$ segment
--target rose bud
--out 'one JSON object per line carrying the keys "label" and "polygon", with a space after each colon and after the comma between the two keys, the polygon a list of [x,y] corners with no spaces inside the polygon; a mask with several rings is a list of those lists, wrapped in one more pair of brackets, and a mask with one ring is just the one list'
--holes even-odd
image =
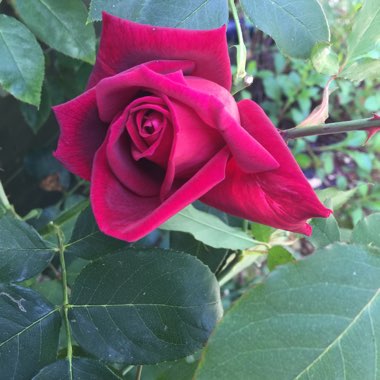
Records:
{"label": "rose bud", "polygon": [[231,73],[225,27],[207,31],[196,31],[141,25],[103,13],[103,27],[97,60],[85,92],[76,98],[54,108],[61,130],[56,156],[70,171],[91,182],[90,198],[95,217],[100,229],[105,233],[123,240],[134,241],[143,237],[188,205],[198,199],[207,204],[237,216],[286,230],[310,234],[311,228],[306,221],[313,217],[327,217],[331,212],[321,204],[280,135],[262,109],[253,101],[245,100],[236,103],[231,94]]}

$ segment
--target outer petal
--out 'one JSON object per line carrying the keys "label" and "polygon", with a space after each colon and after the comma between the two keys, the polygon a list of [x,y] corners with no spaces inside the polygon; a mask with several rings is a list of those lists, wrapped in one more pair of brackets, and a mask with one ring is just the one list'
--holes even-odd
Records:
{"label": "outer petal", "polygon": [[[103,80],[96,87],[99,113],[102,120],[109,121],[126,106],[134,89],[142,88],[155,93],[161,93],[186,105],[209,126],[216,129],[224,139],[241,168],[245,171],[253,173],[276,168],[278,164],[269,151],[258,142],[245,130],[241,127],[237,107],[232,97],[223,87],[204,79],[194,78],[189,76],[184,78],[186,82],[179,80],[181,73],[164,75],[155,72],[144,65],[135,68]],[[200,89],[203,82],[203,90]]]}
{"label": "outer petal", "polygon": [[156,60],[190,60],[196,63],[193,75],[205,78],[215,82],[229,90],[231,86],[231,73],[225,27],[207,31],[196,31],[172,28],[148,26],[136,23],[103,13],[103,26],[99,50],[96,63],[87,87],[93,87],[102,79],[116,74],[143,63]]}
{"label": "outer petal", "polygon": [[87,180],[90,180],[91,174],[92,162],[96,151],[102,143],[106,135],[106,125],[99,119],[98,115],[95,90],[92,89],[72,100],[63,104],[53,107],[57,119],[61,128],[61,132],[57,149],[53,155],[61,161],[68,170]]}
{"label": "outer petal", "polygon": [[156,228],[176,213],[201,196],[224,178],[226,164],[230,155],[227,149],[222,149],[207,165],[163,202],[158,197],[141,197],[124,187],[113,174],[107,162],[106,151],[107,142],[105,142],[96,154],[91,184],[91,201],[97,222],[101,230],[107,234],[123,240],[132,241],[138,240]]}
{"label": "outer petal", "polygon": [[311,234],[311,227],[306,223],[307,219],[314,217],[328,217],[331,212],[321,204],[280,135],[262,109],[249,99],[238,103],[242,125],[256,140],[273,153],[274,158],[281,164],[278,169],[255,174],[244,173],[238,166],[234,160],[230,160],[227,170],[226,179],[205,195],[201,200],[210,205],[237,216],[282,229],[307,234]]}

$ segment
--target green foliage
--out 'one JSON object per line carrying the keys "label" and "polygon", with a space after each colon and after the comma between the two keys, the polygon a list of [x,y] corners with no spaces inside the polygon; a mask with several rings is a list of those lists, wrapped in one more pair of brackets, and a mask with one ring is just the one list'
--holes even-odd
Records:
{"label": "green foliage", "polygon": [[81,0],[67,0],[63,1],[49,0],[15,0],[16,9],[23,21],[38,38],[51,47],[74,58],[80,59],[91,64],[95,63],[95,33],[93,25],[86,25],[87,10]]}
{"label": "green foliage", "polygon": [[126,246],[125,242],[110,237],[101,233],[97,225],[92,212],[91,207],[86,207],[79,215],[77,219],[69,242],[65,247],[67,253],[89,260],[93,260],[104,255],[114,252],[121,248]]}
{"label": "green foliage", "polygon": [[61,321],[59,310],[53,307],[42,298],[39,294],[32,290],[13,285],[0,284],[0,307],[1,323],[0,346],[0,365],[2,378],[6,379],[29,380],[43,367],[55,359],[58,345],[59,330]]}
{"label": "green foliage", "polygon": [[198,240],[212,247],[217,248],[242,249],[248,248],[254,245],[257,242],[251,238],[240,229],[231,227],[215,216],[199,210],[190,205],[178,213],[168,221],[159,227],[166,230],[186,232],[190,233]]}
{"label": "green foliage", "polygon": [[71,362],[68,360],[60,360],[47,366],[40,371],[32,380],[44,380],[59,379],[82,380],[116,380],[121,378],[111,371],[109,368],[95,360],[86,358],[74,358]]}
{"label": "green foliage", "polygon": [[336,75],[339,70],[339,58],[337,54],[333,50],[330,43],[326,42],[318,42],[313,48],[311,54],[311,60],[314,67],[318,72],[323,74],[330,75]]}
{"label": "green foliage", "polygon": [[311,257],[302,261],[277,268],[264,283],[249,290],[231,309],[222,320],[209,342],[195,378],[199,380],[248,379],[274,380],[299,379],[344,379],[353,378],[374,379],[379,368],[377,347],[380,341],[379,318],[380,257],[359,246],[334,244],[316,253]]}
{"label": "green foliage", "polygon": [[89,15],[89,20],[94,21],[101,20],[101,12],[105,11],[114,15],[140,23],[161,26],[192,29],[210,29],[219,27],[227,22],[228,18],[228,8],[226,0],[213,0],[211,1],[197,0],[188,1],[179,3],[178,0],[147,0],[143,2],[139,0],[111,0],[106,2],[102,0],[92,0]]}
{"label": "green foliage", "polygon": [[7,91],[20,100],[33,105],[38,106],[40,101],[44,69],[44,57],[41,49],[32,33],[21,23],[11,17],[1,14],[0,15],[0,85]]}
{"label": "green foliage", "polygon": [[280,50],[287,55],[296,58],[309,58],[313,47],[317,42],[330,40],[330,34],[328,24],[322,8],[317,0],[300,0],[296,1],[282,0],[241,0],[241,4],[245,12],[254,24],[258,28],[271,36],[276,42]]}
{"label": "green foliage", "polygon": [[38,274],[47,267],[53,256],[53,251],[47,245],[33,228],[24,222],[16,219],[11,216],[5,215],[0,220],[0,239],[1,243],[0,250],[1,259],[0,264],[0,282],[19,282],[32,277]]}
{"label": "green foliage", "polygon": [[78,343],[89,352],[106,361],[134,364],[154,363],[183,357],[194,352],[204,344],[222,312],[219,296],[219,288],[215,278],[206,266],[192,256],[177,252],[169,252],[157,249],[143,250],[128,249],[122,252],[99,259],[85,268],[76,280],[73,288],[69,315],[74,335]]}
{"label": "green foliage", "polygon": [[270,271],[274,270],[277,266],[286,264],[290,262],[294,262],[295,260],[292,254],[282,246],[273,246],[268,252],[267,264],[268,268]]}

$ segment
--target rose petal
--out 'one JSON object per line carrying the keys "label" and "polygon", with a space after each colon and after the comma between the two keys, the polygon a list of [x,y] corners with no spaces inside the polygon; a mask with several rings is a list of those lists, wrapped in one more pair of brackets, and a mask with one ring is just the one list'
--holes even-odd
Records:
{"label": "rose petal", "polygon": [[111,126],[105,143],[106,156],[108,160],[108,164],[110,169],[117,179],[129,190],[142,197],[151,197],[159,194],[164,175],[163,169],[147,161],[135,161],[131,154],[131,141],[125,129],[125,114],[127,111],[117,119]]}
{"label": "rose petal", "polygon": [[226,179],[206,194],[201,200],[210,205],[237,216],[285,230],[303,233],[309,235],[312,228],[306,223],[307,219],[314,217],[328,217],[332,211],[323,206],[312,189],[280,135],[262,109],[256,104],[248,99],[238,103],[242,125],[261,144],[272,151],[274,158],[281,164],[278,169],[255,174],[244,173],[239,167],[234,159],[229,162],[226,174]]}
{"label": "rose petal", "polygon": [[127,98],[125,94],[136,88],[144,88],[155,93],[164,94],[170,98],[177,100],[191,108],[195,115],[199,116],[204,123],[217,130],[224,138],[236,160],[243,170],[252,173],[277,168],[278,164],[271,154],[250,135],[239,123],[239,114],[232,96],[222,87],[203,79],[188,77],[184,77],[188,85],[183,84],[178,77],[181,73],[166,75],[159,74],[143,64],[135,68],[101,81],[96,87],[99,111],[100,116],[103,121],[110,120],[126,105]]}
{"label": "rose petal", "polygon": [[91,89],[74,99],[63,104],[53,107],[54,112],[59,123],[61,131],[57,149],[54,154],[57,159],[61,161],[68,170],[89,181],[91,177],[92,162],[96,151],[102,143],[106,135],[107,127],[99,118],[97,109],[95,89]]}
{"label": "rose petal", "polygon": [[103,24],[99,50],[95,66],[89,81],[88,87],[93,87],[102,79],[116,74],[146,62],[162,60],[189,60],[196,63],[192,74],[213,81],[230,90],[231,86],[231,74],[225,26],[217,29],[205,31],[197,31],[163,27],[155,27],[136,23],[103,13]]}
{"label": "rose petal", "polygon": [[96,219],[100,229],[107,234],[123,240],[135,241],[146,235],[189,204],[200,197],[218,183],[223,180],[227,161],[230,155],[227,149],[223,149],[195,175],[163,202],[157,197],[141,197],[122,185],[112,172],[107,160],[105,142],[98,151],[95,158],[91,186],[91,201]]}

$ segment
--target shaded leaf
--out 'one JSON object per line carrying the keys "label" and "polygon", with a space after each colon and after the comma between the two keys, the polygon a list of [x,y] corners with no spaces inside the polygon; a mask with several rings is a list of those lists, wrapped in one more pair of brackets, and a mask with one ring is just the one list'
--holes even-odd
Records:
{"label": "shaded leaf", "polygon": [[53,250],[49,248],[36,231],[26,223],[5,214],[0,220],[0,239],[1,243],[0,248],[0,282],[19,282],[32,277],[38,274],[48,266],[54,254]]}
{"label": "shaded leaf", "polygon": [[332,214],[329,218],[314,218],[311,223],[313,228],[312,235],[308,238],[311,242],[315,248],[320,248],[328,245],[335,242],[340,241],[340,233],[338,224],[336,220]]}
{"label": "shaded leaf", "polygon": [[254,246],[256,242],[240,229],[232,227],[221,221],[218,217],[201,211],[190,205],[178,213],[173,217],[159,227],[165,230],[186,232],[191,234],[198,240],[205,244],[215,248],[238,249],[245,249]]}
{"label": "shaded leaf", "polygon": [[277,266],[286,264],[291,262],[295,262],[295,259],[291,253],[283,247],[281,246],[273,246],[268,252],[267,264],[270,271],[274,270]]}
{"label": "shaded leaf", "polygon": [[228,23],[228,10],[227,1],[223,0],[197,0],[181,2],[177,0],[147,0],[143,1],[137,0],[109,0],[105,2],[104,0],[92,0],[90,5],[89,18],[90,21],[101,20],[101,12],[105,11],[119,17],[145,24],[190,29],[212,29]]}
{"label": "shaded leaf", "polygon": [[42,84],[44,75],[44,58],[43,53],[33,34],[21,23],[13,18],[0,13],[0,86],[5,90],[21,101],[37,106],[39,105],[40,101]]}
{"label": "shaded leaf", "polygon": [[82,358],[73,358],[72,360],[71,367],[68,360],[60,360],[49,365],[41,370],[32,380],[50,380],[54,379],[58,380],[115,380],[123,378],[118,376],[107,367],[99,362],[92,359]]}
{"label": "shaded leaf", "polygon": [[37,37],[51,47],[67,55],[84,61],[93,64],[95,61],[95,33],[93,25],[86,25],[87,9],[81,0],[67,0],[63,1],[49,0],[15,0],[16,9],[22,19]]}
{"label": "shaded leaf", "polygon": [[190,234],[178,232],[170,232],[170,248],[179,251],[183,251],[191,254],[195,256],[205,264],[209,266],[210,270],[214,273],[218,271],[226,258],[228,254],[228,250],[224,249],[217,249],[210,247],[195,239]]}
{"label": "shaded leaf", "polygon": [[240,2],[245,12],[257,28],[269,35],[274,39],[279,48],[284,54],[297,58],[309,58],[313,47],[318,41],[330,41],[330,35],[329,29],[325,15],[321,6],[317,0],[241,0]]}
{"label": "shaded leaf", "polygon": [[222,312],[218,283],[208,268],[193,256],[179,252],[156,249],[127,249],[122,252],[100,258],[87,266],[78,277],[73,287],[69,315],[74,336],[77,342],[86,350],[103,360],[128,364],[146,364],[175,359],[189,355],[204,345]]}
{"label": "shaded leaf", "polygon": [[376,379],[380,369],[380,365],[378,348],[380,343],[380,257],[370,253],[362,247],[336,244],[318,252],[304,260],[279,267],[271,273],[265,282],[251,289],[241,297],[219,323],[208,344],[201,360],[195,379],[199,380],[250,379],[270,380],[345,379]]}
{"label": "shaded leaf", "polygon": [[97,258],[114,252],[126,246],[126,242],[107,236],[100,231],[96,223],[91,207],[88,207],[82,211],[75,224],[70,241],[66,246],[66,250],[68,254],[73,254],[79,257],[89,260],[93,260]]}
{"label": "shaded leaf", "polygon": [[61,321],[59,310],[54,308],[48,303],[35,291],[17,286],[0,284],[0,358],[1,378],[6,379],[30,380],[40,369],[56,358],[58,343],[59,332]]}
{"label": "shaded leaf", "polygon": [[380,213],[375,213],[358,222],[354,229],[352,233],[351,239],[353,243],[362,244],[374,249],[380,250],[380,235],[379,231],[380,219]]}
{"label": "shaded leaf", "polygon": [[35,107],[35,106],[24,103],[20,103],[20,109],[25,121],[34,133],[36,134],[44,124],[47,120],[50,114],[51,110],[51,104],[50,97],[45,86],[44,86],[42,90],[41,99],[41,103],[39,108]]}

